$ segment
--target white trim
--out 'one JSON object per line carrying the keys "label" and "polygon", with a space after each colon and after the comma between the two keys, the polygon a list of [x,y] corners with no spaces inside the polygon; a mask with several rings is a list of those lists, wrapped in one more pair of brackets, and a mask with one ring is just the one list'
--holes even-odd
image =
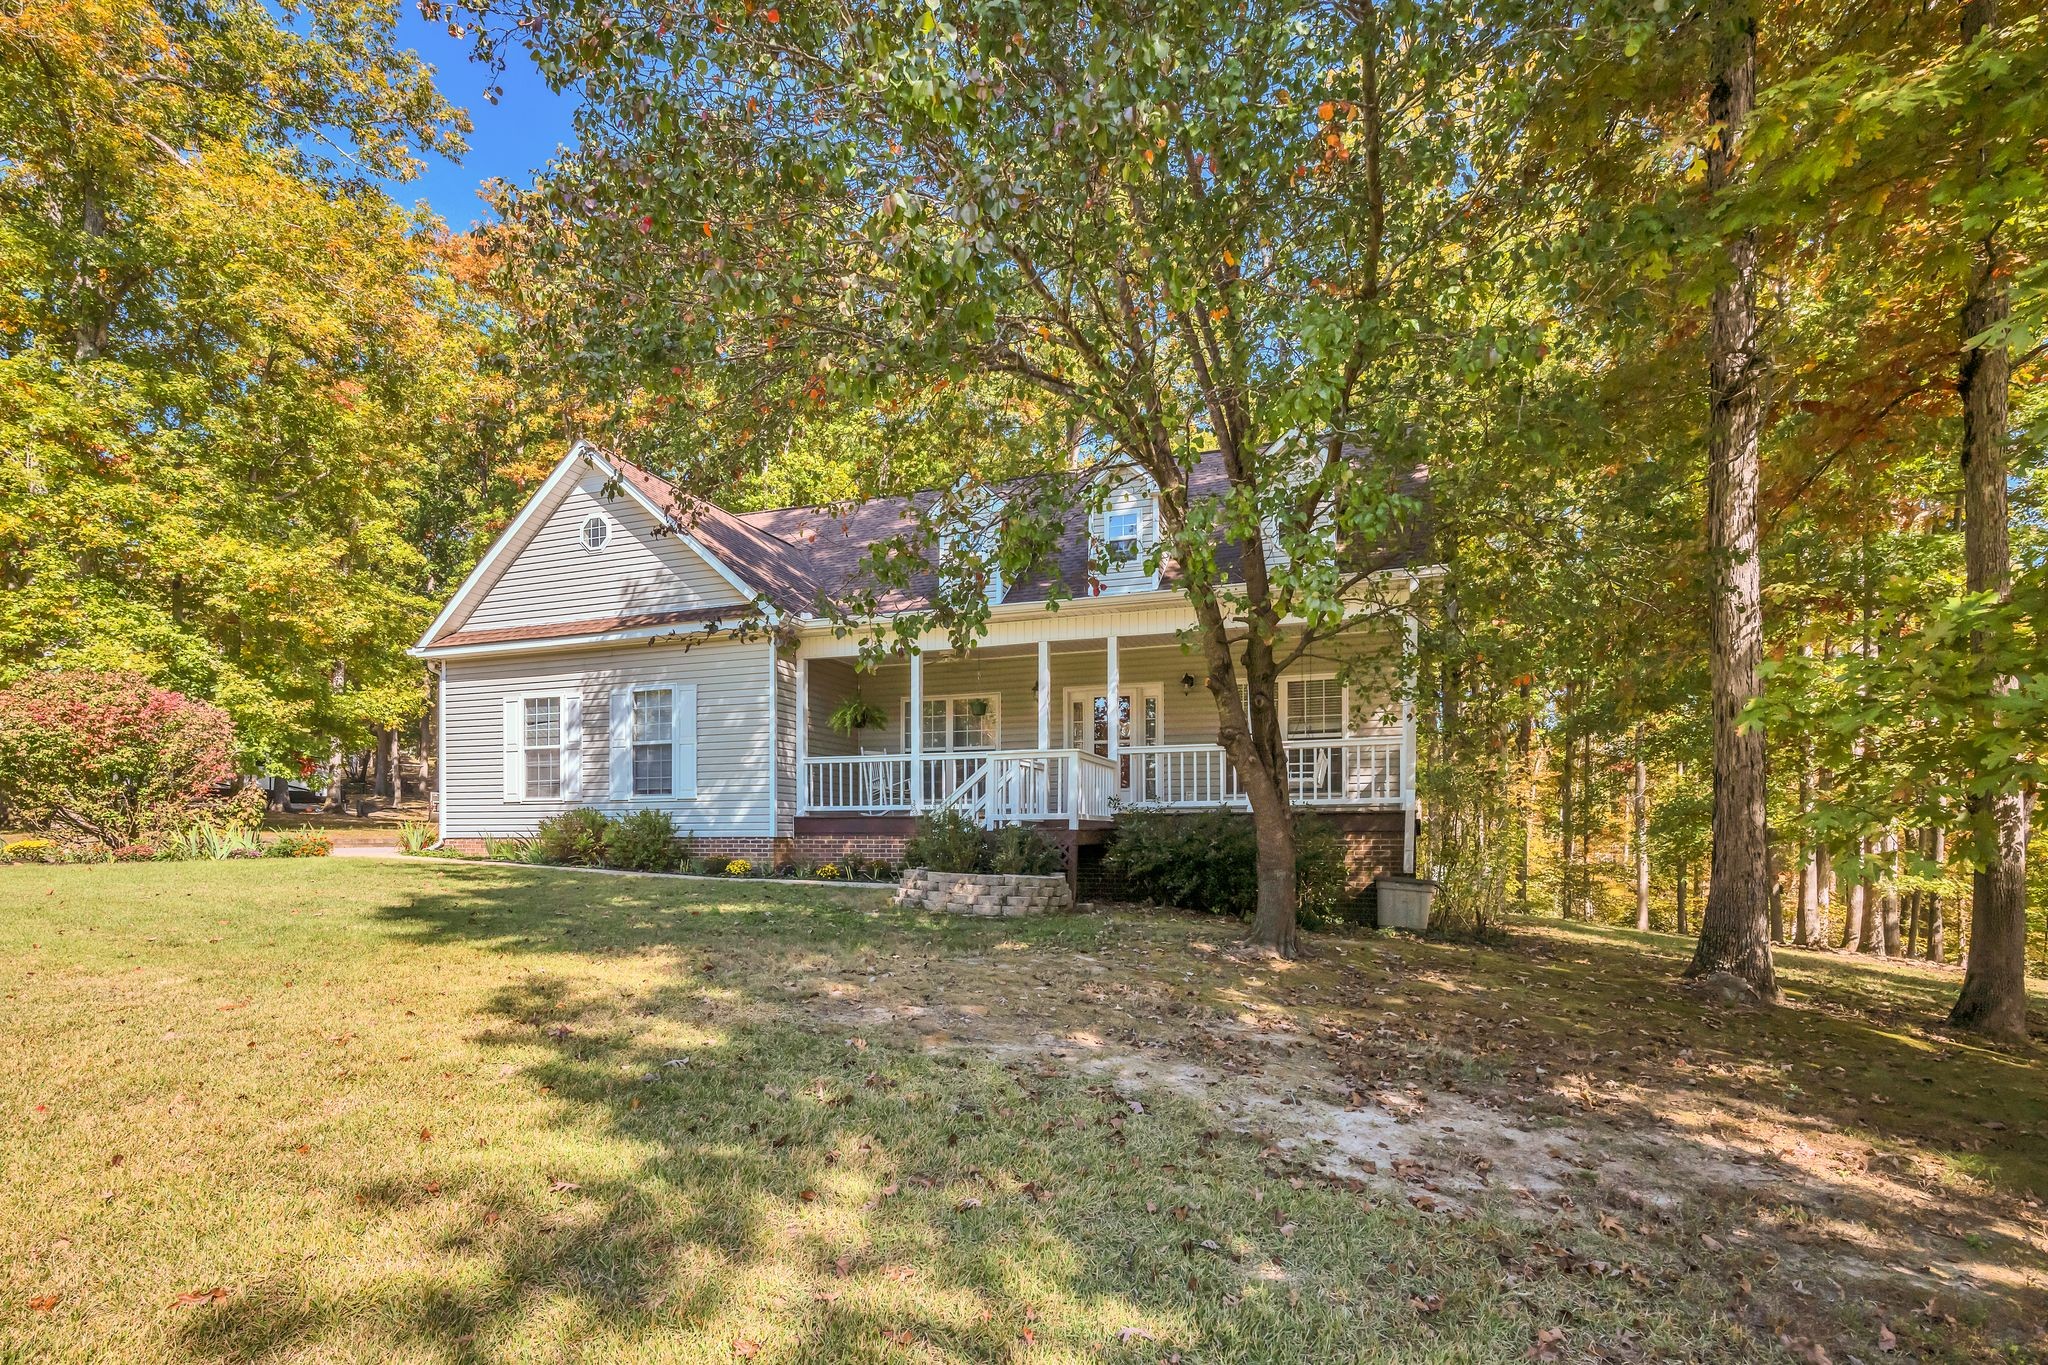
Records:
{"label": "white trim", "polygon": [[795,767],[794,778],[797,783],[794,806],[794,814],[803,814],[807,805],[809,792],[805,765],[808,758],[809,692],[809,659],[799,654],[795,661],[794,693],[795,729]]}
{"label": "white trim", "polygon": [[[632,806],[658,806],[665,803],[694,800],[697,792],[696,756],[699,743],[696,720],[696,684],[667,678],[656,678],[622,685],[612,690],[613,705],[609,739],[610,747],[609,802]],[[634,788],[633,759],[636,746],[632,727],[635,698],[641,693],[668,692],[670,699],[671,786],[669,792],[640,794]]]}
{"label": "white trim", "polygon": [[906,727],[905,749],[911,759],[910,766],[909,796],[912,810],[922,810],[924,801],[923,778],[922,721],[923,685],[922,652],[913,648],[909,656],[909,679],[908,698],[911,721]]}
{"label": "white trim", "polygon": [[688,634],[709,634],[724,629],[761,626],[761,621],[733,618],[722,618],[706,622],[691,622],[541,639],[526,639],[421,649],[416,647],[407,651],[410,656],[430,660],[459,659],[491,655],[547,652],[560,649],[600,646],[621,642],[657,639]]}
{"label": "white trim", "polygon": [[[616,519],[601,510],[587,514],[579,525],[577,540],[579,548],[586,554],[596,554],[611,546],[617,529]],[[589,534],[593,523],[603,532],[604,538],[596,545],[591,544]]]}
{"label": "white trim", "polygon": [[767,653],[769,673],[768,702],[769,726],[767,804],[772,838],[780,835],[780,812],[777,799],[778,795],[780,722],[779,707],[779,658],[772,639]]}
{"label": "white trim", "polygon": [[1051,749],[1050,731],[1051,695],[1050,641],[1040,639],[1037,649],[1037,717],[1037,747],[1041,750]]}

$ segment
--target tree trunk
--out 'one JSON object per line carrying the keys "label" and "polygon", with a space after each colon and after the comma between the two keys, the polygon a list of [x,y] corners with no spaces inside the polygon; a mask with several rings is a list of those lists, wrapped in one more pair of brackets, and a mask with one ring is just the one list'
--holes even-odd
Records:
{"label": "tree trunk", "polygon": [[1854,942],[1844,945],[1860,953],[1871,953],[1879,915],[1874,894],[1874,886],[1869,869],[1877,851],[1868,838],[1858,838],[1858,879],[1852,891],[1855,932]]}
{"label": "tree trunk", "polygon": [[1688,932],[1687,882],[1688,860],[1682,856],[1677,862],[1676,871],[1675,920],[1677,934],[1684,937]]}
{"label": "tree trunk", "polygon": [[[1726,244],[1728,275],[1713,291],[1709,348],[1710,400],[1708,495],[1708,540],[1712,574],[1713,836],[1708,888],[1699,941],[1687,975],[1729,972],[1745,980],[1767,1001],[1778,995],[1769,947],[1766,860],[1766,749],[1762,730],[1740,728],[1743,709],[1758,695],[1762,642],[1761,566],[1758,541],[1759,443],[1762,414],[1755,298],[1758,269],[1757,235],[1750,229]],[[1717,196],[1737,178],[1739,148],[1755,101],[1757,21],[1747,0],[1716,0],[1710,6],[1713,71],[1706,177],[1709,196]]]}
{"label": "tree trunk", "polygon": [[1882,899],[1882,923],[1878,943],[1879,954],[1889,958],[1899,956],[1901,940],[1899,877],[1901,873],[1901,859],[1900,836],[1896,830],[1887,835],[1887,849],[1890,856],[1891,874]]}
{"label": "tree trunk", "polygon": [[[2009,352],[2003,343],[1975,346],[1969,339],[2006,320],[2011,308],[1996,225],[1978,242],[1960,322],[1964,340],[1958,385],[1963,409],[1964,552],[1967,590],[2010,599],[2011,573],[2007,495]],[[2007,1039],[2022,1039],[2026,1033],[2025,981],[2027,804],[2020,784],[2007,779],[1993,790],[1972,795],[1969,806],[1975,853],[1966,976],[1948,1020],[1952,1025]],[[1997,42],[1997,0],[1965,0],[1961,29],[1962,43]],[[2012,691],[2015,680],[1999,676],[1983,680],[1994,694]]]}
{"label": "tree trunk", "polygon": [[1518,748],[1522,771],[1522,836],[1518,871],[1520,912],[1525,915],[1532,912],[1529,885],[1530,852],[1535,832],[1535,778],[1532,763],[1532,746],[1534,719],[1531,707],[1531,684],[1523,683],[1520,689],[1523,712],[1518,731]]}
{"label": "tree trunk", "polygon": [[1836,877],[1832,850],[1823,846],[1816,850],[1818,861],[1816,870],[1817,886],[1816,935],[1812,946],[1825,947],[1830,937]]}
{"label": "tree trunk", "polygon": [[1774,945],[1784,942],[1783,877],[1777,842],[1767,834],[1766,858],[1769,910],[1769,938]]}
{"label": "tree trunk", "polygon": [[1581,785],[1579,822],[1580,830],[1579,883],[1578,917],[1589,924],[1593,918],[1593,882],[1591,854],[1591,838],[1593,831],[1593,742],[1590,731],[1582,740],[1580,769]]}
{"label": "tree trunk", "polygon": [[[1865,908],[1864,884],[1859,880],[1848,883],[1841,947],[1848,952],[1860,950],[1864,936]],[[1857,845],[1859,858],[1864,850],[1864,841],[1859,839]]]}
{"label": "tree trunk", "polygon": [[1636,912],[1636,929],[1647,932],[1651,927],[1650,904],[1650,864],[1647,843],[1648,801],[1646,764],[1642,751],[1641,729],[1638,725],[1635,740],[1632,807]]}
{"label": "tree trunk", "polygon": [[396,797],[392,789],[396,771],[397,736],[394,730],[380,726],[373,730],[374,742],[371,788],[374,796],[396,803]]}
{"label": "tree trunk", "polygon": [[1566,732],[1563,736],[1560,787],[1561,861],[1558,884],[1558,914],[1560,919],[1570,918],[1573,892],[1572,868],[1574,848],[1574,789],[1573,785],[1575,746],[1573,738]]}
{"label": "tree trunk", "polygon": [[[1940,894],[1937,890],[1929,895],[1929,932],[1927,940],[1927,960],[1938,963],[1945,961],[1945,913]],[[1938,874],[1945,865],[1946,831],[1938,827],[1932,832],[1931,855]]]}

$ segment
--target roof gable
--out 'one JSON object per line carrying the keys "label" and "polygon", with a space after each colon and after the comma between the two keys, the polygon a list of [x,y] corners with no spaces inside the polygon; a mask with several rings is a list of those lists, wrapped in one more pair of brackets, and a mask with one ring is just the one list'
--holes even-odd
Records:
{"label": "roof gable", "polygon": [[[661,504],[594,449],[580,444],[567,455],[478,565],[422,639],[423,649],[514,632],[520,638],[546,638],[594,621],[706,619],[749,606],[756,593],[731,567],[661,513]],[[585,525],[602,526],[595,547],[586,542]]]}

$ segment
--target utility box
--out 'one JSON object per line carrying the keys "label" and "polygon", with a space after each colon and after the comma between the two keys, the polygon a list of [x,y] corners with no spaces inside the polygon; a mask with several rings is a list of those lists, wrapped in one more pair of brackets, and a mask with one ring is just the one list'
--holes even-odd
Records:
{"label": "utility box", "polygon": [[1382,874],[1374,882],[1377,925],[1382,928],[1397,928],[1420,932],[1426,930],[1438,885],[1432,880],[1407,876]]}

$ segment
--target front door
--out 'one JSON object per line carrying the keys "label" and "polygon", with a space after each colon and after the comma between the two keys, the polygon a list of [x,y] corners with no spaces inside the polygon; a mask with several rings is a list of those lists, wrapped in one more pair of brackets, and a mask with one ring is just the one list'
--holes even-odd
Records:
{"label": "front door", "polygon": [[[1127,804],[1157,800],[1156,760],[1143,754],[1134,759],[1129,750],[1161,743],[1163,687],[1157,684],[1136,684],[1120,689],[1117,706],[1119,751],[1119,800]],[[1071,688],[1066,690],[1067,746],[1106,756],[1109,752],[1110,709],[1105,689]]]}

